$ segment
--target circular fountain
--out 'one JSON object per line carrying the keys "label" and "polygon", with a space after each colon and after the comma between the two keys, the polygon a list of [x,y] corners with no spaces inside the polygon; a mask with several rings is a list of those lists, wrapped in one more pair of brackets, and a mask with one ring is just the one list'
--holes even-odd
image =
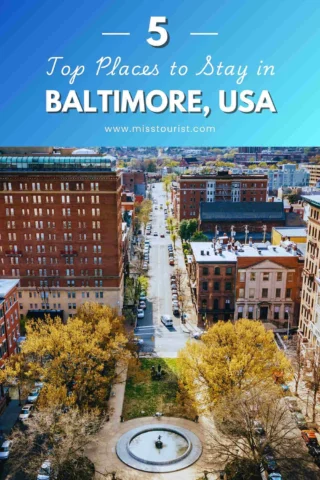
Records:
{"label": "circular fountain", "polygon": [[144,471],[158,473],[170,472],[182,469],[187,467],[194,463],[200,456],[202,452],[202,447],[199,438],[192,432],[184,428],[165,424],[159,424],[135,428],[125,433],[119,440],[116,447],[117,455],[124,463],[133,468]]}

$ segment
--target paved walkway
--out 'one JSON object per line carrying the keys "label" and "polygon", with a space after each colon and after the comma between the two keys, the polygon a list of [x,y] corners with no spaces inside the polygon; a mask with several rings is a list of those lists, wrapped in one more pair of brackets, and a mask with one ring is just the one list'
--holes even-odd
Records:
{"label": "paved walkway", "polygon": [[[87,454],[94,463],[97,471],[97,479],[102,480],[107,473],[116,472],[116,478],[119,480],[138,480],[142,479],[155,480],[196,480],[202,477],[204,470],[212,470],[212,459],[210,450],[207,446],[210,442],[208,426],[207,422],[201,420],[198,424],[188,420],[180,418],[166,417],[157,418],[153,417],[144,417],[127,421],[123,423],[110,421],[106,423],[93,442],[87,450]],[[161,474],[137,471],[127,466],[118,459],[116,452],[116,443],[123,434],[129,430],[136,427],[150,424],[155,425],[160,423],[167,423],[188,429],[198,436],[202,443],[203,451],[201,456],[196,463],[182,471]],[[219,478],[211,475],[211,479]]]}

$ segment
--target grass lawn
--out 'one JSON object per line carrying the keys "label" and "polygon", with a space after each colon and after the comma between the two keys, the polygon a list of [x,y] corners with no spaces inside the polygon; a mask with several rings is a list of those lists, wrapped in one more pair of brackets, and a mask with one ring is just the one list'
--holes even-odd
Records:
{"label": "grass lawn", "polygon": [[[125,420],[146,416],[153,416],[156,412],[160,412],[167,416],[194,418],[195,413],[187,400],[179,388],[177,372],[177,359],[165,358],[158,358],[156,359],[140,359],[138,368],[134,366],[129,366],[128,377],[126,385],[125,395],[123,409],[123,415]],[[151,375],[151,369],[153,365],[157,370],[159,363],[166,374],[159,380],[152,380]]]}

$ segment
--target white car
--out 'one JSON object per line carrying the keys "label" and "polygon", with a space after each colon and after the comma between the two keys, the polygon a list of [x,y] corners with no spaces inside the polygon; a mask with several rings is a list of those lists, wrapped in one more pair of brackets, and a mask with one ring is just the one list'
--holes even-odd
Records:
{"label": "white car", "polygon": [[29,394],[27,398],[27,401],[31,403],[32,403],[36,402],[38,398],[40,393],[40,389],[38,388],[34,388]]}
{"label": "white car", "polygon": [[50,460],[46,460],[41,466],[38,473],[37,478],[37,480],[51,480],[52,478],[52,471],[51,464]]}
{"label": "white car", "polygon": [[155,231],[153,235],[155,236],[158,236],[158,233],[156,232]]}
{"label": "white car", "polygon": [[173,325],[172,317],[169,315],[162,315],[161,317],[161,321],[164,325],[170,327],[168,326],[172,327]]}
{"label": "white car", "polygon": [[3,442],[0,448],[0,461],[3,461],[8,459],[10,452],[10,450],[12,445],[12,441],[6,440],[8,441]]}
{"label": "white car", "polygon": [[178,300],[178,295],[176,294],[172,294],[172,300]]}
{"label": "white car", "polygon": [[146,301],[147,299],[147,297],[145,293],[143,292],[141,292],[139,299],[139,301]]}
{"label": "white car", "polygon": [[29,418],[34,407],[33,404],[25,404],[22,409],[20,414],[19,415],[19,420],[23,421],[28,419]]}
{"label": "white car", "polygon": [[144,318],[144,310],[142,309],[138,309],[137,312],[137,318],[140,319]]}

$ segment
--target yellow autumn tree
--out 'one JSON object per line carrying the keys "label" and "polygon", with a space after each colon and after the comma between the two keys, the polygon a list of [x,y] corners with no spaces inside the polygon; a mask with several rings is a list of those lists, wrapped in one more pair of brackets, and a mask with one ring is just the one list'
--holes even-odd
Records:
{"label": "yellow autumn tree", "polygon": [[23,344],[21,353],[9,359],[4,370],[0,372],[0,381],[14,383],[13,379],[19,374],[19,382],[23,383],[41,379],[45,384],[39,400],[40,405],[47,406],[58,404],[67,405],[74,404],[81,408],[97,406],[104,409],[111,384],[116,381],[121,364],[125,365],[131,354],[130,343],[124,330],[122,317],[118,316],[116,310],[108,306],[94,303],[85,303],[77,312],[76,316],[64,323],[58,318],[52,319],[48,317],[45,321],[32,321],[26,328],[26,340]]}
{"label": "yellow autumn tree", "polygon": [[279,376],[280,371],[284,380],[292,376],[291,366],[285,355],[280,351],[275,343],[273,333],[266,330],[261,322],[243,319],[234,323],[228,322],[219,322],[210,328],[203,336],[201,342],[188,342],[185,348],[179,352],[179,366],[182,380],[190,395],[198,406],[199,410],[212,410],[219,398],[254,387],[265,382],[269,383],[275,374]]}

